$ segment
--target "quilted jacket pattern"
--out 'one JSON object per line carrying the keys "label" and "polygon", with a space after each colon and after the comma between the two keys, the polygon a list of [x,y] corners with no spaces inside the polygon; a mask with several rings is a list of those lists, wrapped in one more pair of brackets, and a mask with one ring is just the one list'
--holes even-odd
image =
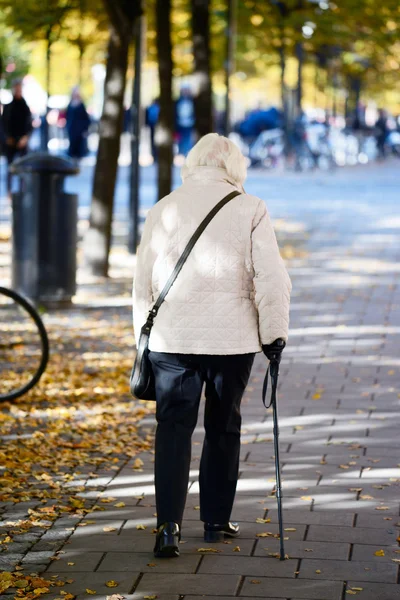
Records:
{"label": "quilted jacket pattern", "polygon": [[[291,282],[279,252],[275,234],[264,202],[258,197],[243,193],[232,200],[215,216],[198,241],[160,309],[150,336],[149,349],[153,351],[192,354],[239,354],[261,351],[261,344],[268,344],[280,337],[287,340],[288,332]],[[234,189],[235,182],[230,179],[224,169],[213,167],[196,167],[181,186],[155,205],[148,213],[138,254],[133,289],[133,311],[135,335],[137,339],[149,311],[174,268],[189,239],[201,221],[218,201]]]}

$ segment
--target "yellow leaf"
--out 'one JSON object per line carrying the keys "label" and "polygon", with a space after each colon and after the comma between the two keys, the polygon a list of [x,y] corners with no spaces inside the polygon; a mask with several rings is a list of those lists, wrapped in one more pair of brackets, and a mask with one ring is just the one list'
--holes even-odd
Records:
{"label": "yellow leaf", "polygon": [[14,582],[13,587],[20,588],[24,588],[28,586],[29,585],[29,581],[25,579],[21,579]]}
{"label": "yellow leaf", "polygon": [[144,600],[155,600],[159,597],[156,595],[146,595],[145,597],[144,595]]}
{"label": "yellow leaf", "polygon": [[352,587],[351,589],[355,591],[363,591],[363,588],[359,587]]}
{"label": "yellow leaf", "polygon": [[110,580],[106,582],[105,585],[110,588],[115,587],[116,587],[120,584],[119,583],[113,580]]}
{"label": "yellow leaf", "polygon": [[119,508],[125,507],[127,505],[123,502],[119,502],[113,505],[116,507]]}
{"label": "yellow leaf", "polygon": [[257,518],[256,521],[256,523],[263,524],[268,523],[272,520],[269,518],[265,519],[261,518]]}
{"label": "yellow leaf", "polygon": [[312,497],[310,496],[301,496],[300,499],[307,501],[313,500],[312,499]]}
{"label": "yellow leaf", "polygon": [[195,510],[200,510],[200,506],[197,505],[192,508]]}
{"label": "yellow leaf", "polygon": [[296,531],[296,528],[295,528],[287,527],[289,528],[284,528],[284,531]]}
{"label": "yellow leaf", "polygon": [[387,506],[379,506],[374,508],[376,509],[374,510],[389,510],[389,507]]}
{"label": "yellow leaf", "polygon": [[147,566],[151,567],[155,567],[156,565],[156,563],[148,563]]}
{"label": "yellow leaf", "polygon": [[250,583],[253,584],[259,584],[262,582],[259,580],[250,580]]}
{"label": "yellow leaf", "polygon": [[138,524],[136,527],[137,530],[145,530],[146,528],[146,526],[142,524]]}
{"label": "yellow leaf", "polygon": [[136,469],[140,469],[144,464],[143,460],[142,460],[139,458],[138,458],[134,461],[133,468]]}
{"label": "yellow leaf", "polygon": [[95,595],[97,592],[88,588],[86,588],[86,593],[91,595]]}
{"label": "yellow leaf", "polygon": [[67,564],[68,566],[72,566],[76,564],[73,562],[68,562]]}
{"label": "yellow leaf", "polygon": [[213,548],[198,548],[197,550],[198,552],[209,553],[220,553],[221,551],[221,550]]}
{"label": "yellow leaf", "polygon": [[346,594],[352,595],[356,595],[357,593],[356,591],[350,590],[346,590]]}
{"label": "yellow leaf", "polygon": [[240,546],[236,546],[233,548],[233,552],[240,552]]}
{"label": "yellow leaf", "polygon": [[116,527],[106,526],[104,528],[103,526],[103,531],[106,532],[112,532],[117,530],[117,528]]}
{"label": "yellow leaf", "polygon": [[33,591],[35,595],[41,595],[46,593],[49,592],[49,588],[47,587],[43,587],[41,588],[35,588]]}
{"label": "yellow leaf", "polygon": [[381,549],[375,552],[374,553],[375,556],[385,556],[385,553],[383,549]]}
{"label": "yellow leaf", "polygon": [[314,573],[320,574],[321,572],[322,571],[318,569],[314,571],[316,572]]}
{"label": "yellow leaf", "polygon": [[273,536],[273,535],[275,535],[270,532],[264,532],[256,534],[256,537],[261,537],[261,538]]}
{"label": "yellow leaf", "polygon": [[116,498],[114,497],[108,497],[106,498],[102,498],[101,497],[100,502],[105,503],[110,503],[116,500]]}
{"label": "yellow leaf", "polygon": [[314,393],[312,397],[312,400],[319,400],[321,398],[321,394],[317,392],[318,393]]}

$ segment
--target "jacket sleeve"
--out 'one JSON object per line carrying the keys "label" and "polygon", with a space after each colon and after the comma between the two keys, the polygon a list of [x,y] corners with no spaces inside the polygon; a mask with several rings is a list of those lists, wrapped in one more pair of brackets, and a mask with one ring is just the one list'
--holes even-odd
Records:
{"label": "jacket sleeve", "polygon": [[259,332],[261,344],[270,344],[278,338],[282,338],[286,341],[288,337],[290,296],[292,285],[279,250],[274,230],[264,202],[260,200],[253,222],[251,245],[252,258],[254,273],[254,283],[255,303],[258,311],[259,323]]}
{"label": "jacket sleeve", "polygon": [[136,268],[133,285],[133,294],[132,301],[134,330],[136,342],[138,342],[140,334],[140,330],[146,321],[148,313],[152,305],[153,301],[152,287],[151,283],[152,279],[152,271],[155,258],[155,253],[151,246],[152,228],[151,213],[149,212],[146,219],[140,243],[137,254]]}

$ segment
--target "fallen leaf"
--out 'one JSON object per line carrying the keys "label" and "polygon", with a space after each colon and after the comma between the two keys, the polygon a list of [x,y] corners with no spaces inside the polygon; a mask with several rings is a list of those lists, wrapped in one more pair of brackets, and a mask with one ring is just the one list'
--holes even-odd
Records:
{"label": "fallen leaf", "polygon": [[156,563],[148,563],[147,566],[151,567],[155,567],[156,565]]}
{"label": "fallen leaf", "polygon": [[200,506],[198,505],[197,505],[193,507],[195,511],[196,510],[200,510]]}
{"label": "fallen leaf", "polygon": [[374,508],[376,509],[374,510],[389,510],[389,507],[387,506],[379,506]]}
{"label": "fallen leaf", "polygon": [[320,571],[322,570],[318,569],[314,571],[316,572],[315,573],[319,574],[322,572]]}
{"label": "fallen leaf", "polygon": [[381,549],[375,552],[374,553],[375,556],[385,556],[385,553],[383,549]]}
{"label": "fallen leaf", "polygon": [[257,518],[256,521],[256,523],[263,524],[268,523],[272,520],[269,518],[265,519],[261,518]]}
{"label": "fallen leaf", "polygon": [[104,528],[103,526],[103,531],[106,532],[112,532],[117,530],[117,528],[116,527],[106,526]]}
{"label": "fallen leaf", "polygon": [[145,600],[155,600],[159,597],[156,595],[147,595],[143,597],[144,599]]}
{"label": "fallen leaf", "polygon": [[136,527],[137,530],[145,530],[146,528],[146,526],[142,524],[138,524]]}
{"label": "fallen leaf", "polygon": [[73,562],[67,562],[67,565],[69,566],[73,566],[76,564]]}
{"label": "fallen leaf", "polygon": [[317,393],[319,392],[315,393],[314,393],[312,397],[312,400],[319,400],[321,397],[321,393]]}
{"label": "fallen leaf", "polygon": [[134,461],[133,466],[133,468],[136,469],[140,469],[144,464],[143,460],[142,460],[139,458],[138,458]]}
{"label": "fallen leaf", "polygon": [[236,546],[233,548],[233,552],[240,552],[240,546]]}
{"label": "fallen leaf", "polygon": [[356,591],[350,590],[346,590],[346,594],[352,595],[356,595],[357,593]]}
{"label": "fallen leaf", "polygon": [[87,594],[94,595],[97,593],[97,592],[88,588],[85,589],[87,590],[85,590]]}
{"label": "fallen leaf", "polygon": [[311,552],[314,550],[310,548],[305,548],[303,549],[307,552]]}
{"label": "fallen leaf", "polygon": [[122,600],[126,597],[120,594],[113,594],[109,596],[106,596],[106,600]]}
{"label": "fallen leaf", "polygon": [[296,531],[296,528],[288,527],[283,529],[285,530],[283,531]]}
{"label": "fallen leaf", "polygon": [[359,587],[353,587],[353,585],[351,589],[355,591],[363,591],[363,588]]}
{"label": "fallen leaf", "polygon": [[303,500],[308,501],[312,500],[312,497],[310,496],[301,496],[300,499]]}
{"label": "fallen leaf", "polygon": [[113,580],[110,580],[105,583],[106,586],[112,588],[112,587],[116,587],[120,584],[119,583]]}
{"label": "fallen leaf", "polygon": [[113,505],[116,507],[119,508],[125,507],[126,505],[125,503],[121,501],[122,502],[119,502]]}
{"label": "fallen leaf", "polygon": [[209,553],[220,553],[221,551],[221,550],[214,548],[198,548],[197,550],[198,552]]}
{"label": "fallen leaf", "polygon": [[250,580],[250,583],[253,584],[259,584],[262,582],[259,580]]}

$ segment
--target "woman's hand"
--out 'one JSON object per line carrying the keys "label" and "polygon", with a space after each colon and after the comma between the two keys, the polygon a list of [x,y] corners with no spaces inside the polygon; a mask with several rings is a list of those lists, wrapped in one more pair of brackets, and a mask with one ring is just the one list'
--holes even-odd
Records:
{"label": "woman's hand", "polygon": [[286,345],[286,343],[283,339],[279,338],[271,344],[267,345],[262,345],[262,349],[267,358],[271,361],[275,361],[279,363],[281,359],[281,354]]}

